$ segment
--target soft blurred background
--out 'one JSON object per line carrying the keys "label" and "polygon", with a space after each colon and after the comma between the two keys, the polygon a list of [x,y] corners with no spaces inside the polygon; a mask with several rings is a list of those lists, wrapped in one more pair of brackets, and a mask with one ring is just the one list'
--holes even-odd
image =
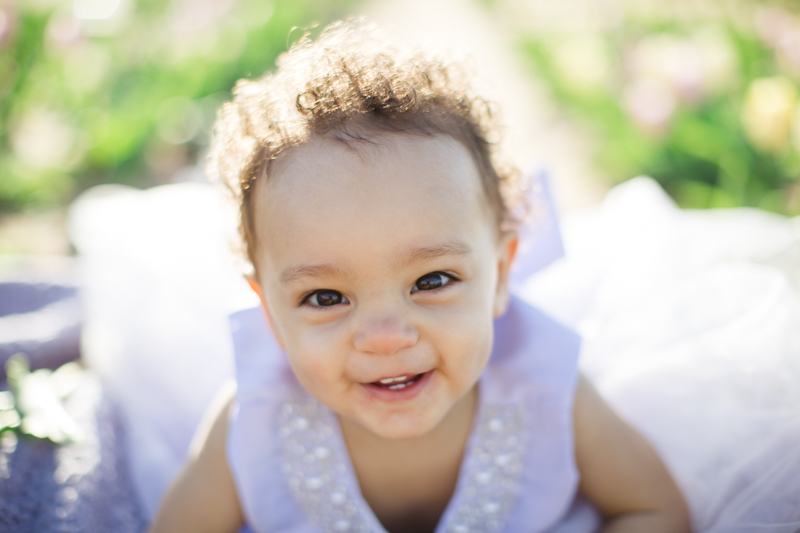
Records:
{"label": "soft blurred background", "polygon": [[393,2],[388,0],[5,0],[0,3],[0,253],[69,253],[63,224],[64,209],[79,192],[99,183],[119,183],[142,187],[203,178],[201,169],[215,112],[238,78],[258,75],[273,66],[276,57],[305,31],[351,13],[366,14],[395,35],[449,50],[470,59],[476,73],[485,80],[480,89],[499,102],[504,112],[510,156],[527,171],[548,167],[561,205],[567,209],[596,203],[609,186],[644,173],[657,179],[681,206],[697,208],[752,206],[790,215],[800,213],[800,107],[797,100],[800,75],[800,8],[793,2],[738,0],[697,1],[613,0],[567,0],[557,3],[540,0],[454,0]]}

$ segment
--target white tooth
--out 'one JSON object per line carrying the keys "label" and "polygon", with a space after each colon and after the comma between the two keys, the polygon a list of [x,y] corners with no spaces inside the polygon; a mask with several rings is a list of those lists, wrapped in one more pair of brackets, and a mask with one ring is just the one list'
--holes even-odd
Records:
{"label": "white tooth", "polygon": [[409,377],[405,375],[399,377],[383,379],[379,381],[382,384],[390,384],[396,382],[400,382],[405,380]]}

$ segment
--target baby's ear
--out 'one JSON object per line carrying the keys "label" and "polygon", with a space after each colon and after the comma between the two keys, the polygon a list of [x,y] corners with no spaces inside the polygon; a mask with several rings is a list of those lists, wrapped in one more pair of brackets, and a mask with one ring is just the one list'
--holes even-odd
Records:
{"label": "baby's ear", "polygon": [[261,288],[254,274],[244,274],[243,276],[252,290],[257,294],[260,300],[262,300],[262,304],[263,306],[262,293]]}
{"label": "baby's ear", "polygon": [[244,277],[251,288],[258,296],[267,319],[268,325],[274,337],[281,347],[281,348],[285,350],[285,346],[279,331],[275,326],[274,320],[264,297],[262,289],[257,279],[254,274],[245,274]]}
{"label": "baby's ear", "polygon": [[494,317],[498,317],[504,314],[507,308],[509,300],[509,282],[510,270],[517,250],[518,240],[518,234],[515,232],[508,232],[502,235],[498,246],[497,283],[494,306]]}

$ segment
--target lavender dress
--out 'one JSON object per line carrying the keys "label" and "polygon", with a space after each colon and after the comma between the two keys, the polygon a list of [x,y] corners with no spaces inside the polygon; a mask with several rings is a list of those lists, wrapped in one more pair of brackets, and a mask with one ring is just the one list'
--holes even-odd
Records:
{"label": "lavender dress", "polygon": [[[507,314],[496,322],[493,354],[479,382],[479,405],[454,494],[436,529],[436,533],[568,531],[578,533],[594,531],[599,523],[591,506],[576,497],[578,474],[574,459],[571,411],[577,376],[577,363],[580,341],[577,335],[524,302],[514,299]],[[228,456],[248,525],[256,532],[380,532],[385,531],[363,498],[334,414],[299,386],[284,355],[270,334],[260,308],[237,313],[232,317],[238,387],[237,404],[231,414]]]}

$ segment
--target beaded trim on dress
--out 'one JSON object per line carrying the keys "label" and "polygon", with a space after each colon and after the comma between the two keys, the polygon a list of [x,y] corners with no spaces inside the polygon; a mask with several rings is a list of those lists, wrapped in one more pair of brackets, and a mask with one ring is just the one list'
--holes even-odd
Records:
{"label": "beaded trim on dress", "polygon": [[463,472],[467,477],[467,481],[450,524],[446,530],[450,533],[460,533],[481,532],[494,533],[502,530],[507,516],[518,496],[519,488],[519,477],[522,471],[526,440],[525,413],[521,405],[507,406],[486,406],[479,411],[474,445],[467,460],[466,468]]}
{"label": "beaded trim on dress", "polygon": [[[279,433],[283,443],[283,472],[294,497],[308,517],[329,533],[378,533],[370,524],[376,524],[361,505],[348,478],[346,464],[336,445],[335,419],[331,411],[308,394],[296,394],[284,403],[281,410]],[[463,484],[460,480],[454,495],[456,505],[446,527],[439,526],[436,530],[451,533],[465,533],[476,532],[495,533],[502,530],[507,517],[519,494],[519,478],[523,468],[526,428],[525,412],[522,405],[507,406],[481,406],[477,418],[472,448],[467,450],[466,464],[461,473],[467,479]]]}
{"label": "beaded trim on dress", "polygon": [[329,533],[366,533],[371,531],[363,512],[359,510],[348,483],[345,464],[334,443],[334,419],[330,410],[309,395],[289,399],[281,408],[279,433],[283,441],[283,459],[282,470],[294,497],[308,517]]}

